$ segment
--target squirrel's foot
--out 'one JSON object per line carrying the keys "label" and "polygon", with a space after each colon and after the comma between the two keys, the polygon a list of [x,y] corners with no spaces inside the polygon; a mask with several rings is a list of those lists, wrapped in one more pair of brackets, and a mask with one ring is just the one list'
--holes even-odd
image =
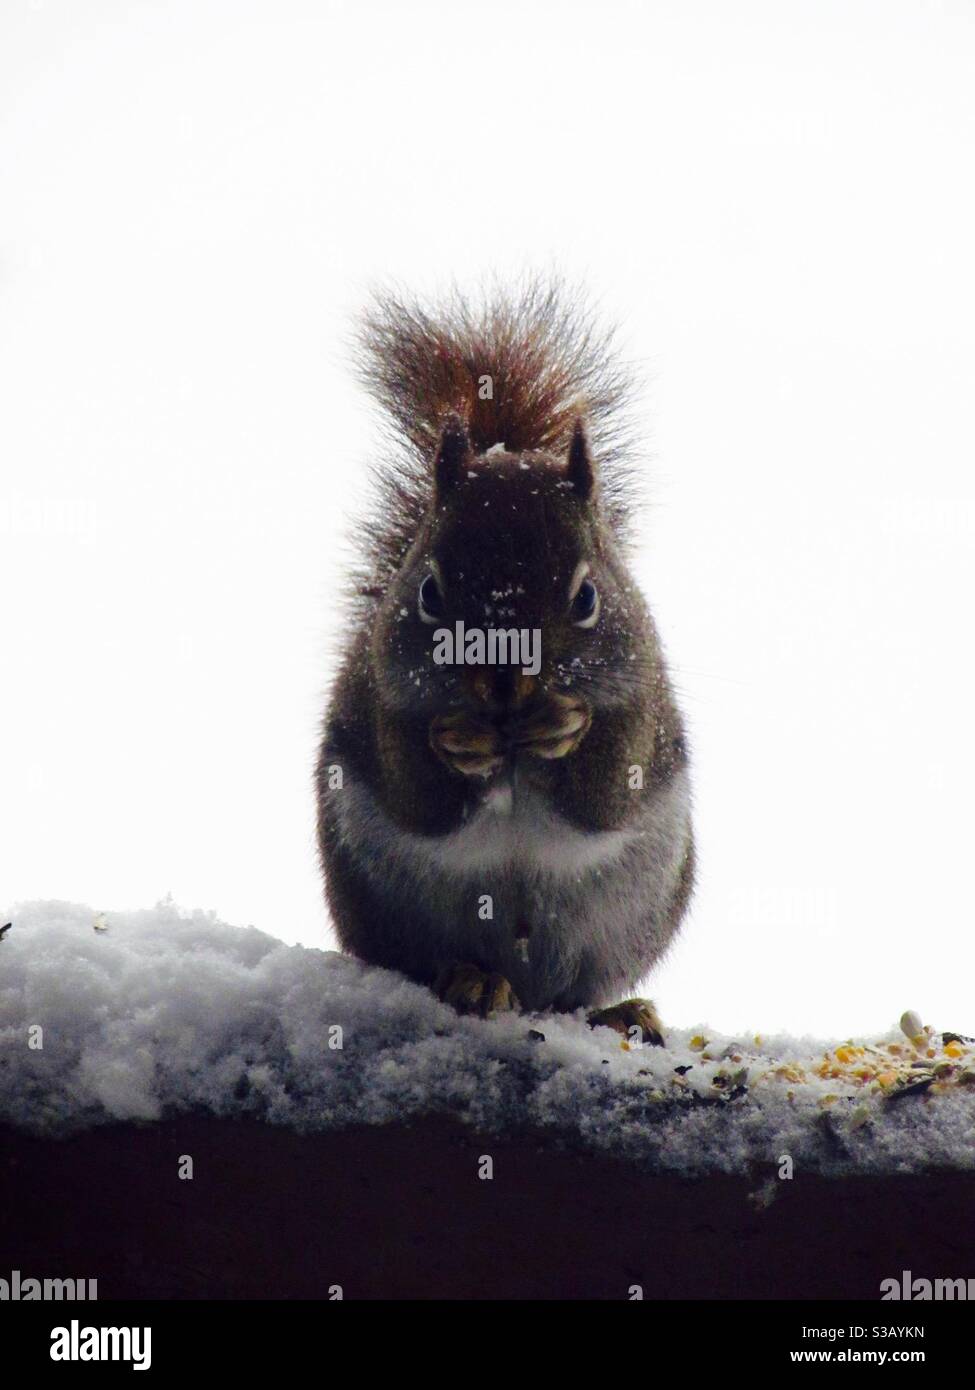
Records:
{"label": "squirrel's foot", "polygon": [[[613,1006],[590,1013],[587,1018],[590,1027],[605,1026],[612,1028],[631,1041],[635,1039],[649,1045],[664,1045],[663,1028],[652,1001],[637,998],[623,1001]],[[633,1034],[632,1029],[640,1029],[639,1035]]]}
{"label": "squirrel's foot", "polygon": [[514,741],[517,748],[533,756],[546,759],[559,759],[574,751],[589,730],[592,716],[588,705],[581,697],[558,692],[549,693],[544,702],[522,720],[515,733]]}
{"label": "squirrel's foot", "polygon": [[503,763],[503,751],[498,731],[482,719],[465,711],[458,711],[450,714],[438,716],[431,723],[429,737],[431,747],[448,766],[467,776],[490,777]]}
{"label": "squirrel's foot", "polygon": [[442,969],[433,988],[439,998],[463,1014],[474,1014],[485,1018],[495,1013],[515,1010],[520,1006],[508,980],[498,973],[488,973],[469,963],[454,962]]}

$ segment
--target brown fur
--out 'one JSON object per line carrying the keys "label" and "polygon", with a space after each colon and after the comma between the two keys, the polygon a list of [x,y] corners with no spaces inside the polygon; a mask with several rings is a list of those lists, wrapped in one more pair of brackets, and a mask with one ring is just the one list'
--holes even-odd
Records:
{"label": "brown fur", "polygon": [[[430,503],[430,464],[446,417],[457,414],[466,427],[475,455],[502,443],[510,454],[538,450],[560,455],[567,451],[575,421],[584,416],[592,449],[599,458],[603,513],[620,541],[624,540],[635,511],[635,478],[627,407],[633,391],[632,375],[616,356],[613,331],[600,329],[583,295],[553,279],[532,278],[514,295],[495,289],[476,302],[456,292],[429,308],[396,292],[380,293],[363,319],[354,359],[359,377],[386,414],[391,456],[375,465],[376,506],[362,524],[367,546],[358,586],[365,597],[373,597],[399,565]],[[480,400],[477,384],[485,376],[492,377],[493,398]]]}
{"label": "brown fur", "polygon": [[[518,998],[526,1008],[577,1008],[618,1000],[660,957],[680,925],[694,877],[686,740],[656,629],[627,565],[622,539],[632,512],[632,473],[625,448],[628,377],[582,303],[553,284],[530,282],[514,297],[490,296],[476,307],[457,294],[431,312],[398,296],[383,296],[367,316],[359,345],[359,372],[386,411],[396,450],[379,468],[379,502],[358,534],[364,553],[350,638],[325,721],[318,775],[319,840],[330,905],[342,945],[367,960],[439,986],[454,1001],[489,1009]],[[457,667],[434,661],[435,628],[440,623],[531,631],[540,636],[538,666],[529,674],[516,663]],[[577,621],[569,581],[585,567],[599,606],[592,624]],[[603,1020],[625,1025],[637,1006],[630,1000]],[[433,579],[440,598],[432,614],[421,595]],[[491,376],[493,395],[482,402],[477,385]],[[490,919],[478,914],[482,893],[494,903]],[[644,1032],[658,1038],[658,1024],[645,1012]],[[639,787],[629,780],[635,764],[644,772]]]}

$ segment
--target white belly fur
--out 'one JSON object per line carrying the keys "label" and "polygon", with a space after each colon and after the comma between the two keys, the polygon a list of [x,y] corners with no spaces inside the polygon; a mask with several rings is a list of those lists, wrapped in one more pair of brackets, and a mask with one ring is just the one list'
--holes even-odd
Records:
{"label": "white belly fur", "polygon": [[[357,862],[368,865],[387,918],[373,925],[378,934],[394,924],[405,972],[434,977],[440,965],[452,959],[481,961],[508,977],[524,1007],[545,1008],[558,998],[593,1004],[610,1000],[619,989],[631,986],[659,955],[670,935],[661,924],[685,854],[689,795],[685,777],[652,795],[638,824],[608,832],[583,832],[558,815],[540,794],[497,783],[459,827],[445,836],[420,835],[401,828],[384,812],[366,785],[350,779],[330,796],[338,835]],[[517,948],[516,931],[526,918],[532,932],[528,959]],[[480,910],[484,893],[492,900],[492,914],[483,921]]]}
{"label": "white belly fur", "polygon": [[441,878],[445,875],[463,877],[485,870],[524,868],[556,878],[577,878],[580,871],[604,866],[619,858],[626,847],[646,832],[640,828],[593,833],[579,830],[549,808],[539,796],[519,791],[514,797],[509,783],[496,784],[464,824],[445,836],[426,836],[403,830],[383,812],[367,789],[359,785],[346,786],[335,798],[343,838],[413,868],[425,876]]}

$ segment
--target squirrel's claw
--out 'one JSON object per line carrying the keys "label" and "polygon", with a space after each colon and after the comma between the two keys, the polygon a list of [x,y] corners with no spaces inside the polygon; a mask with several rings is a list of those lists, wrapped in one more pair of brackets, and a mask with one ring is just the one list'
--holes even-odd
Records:
{"label": "squirrel's claw", "polygon": [[545,759],[558,759],[574,751],[589,730],[592,717],[588,705],[579,697],[555,692],[548,695],[544,703],[519,726],[514,739],[516,747],[533,756]]}
{"label": "squirrel's claw", "polygon": [[540,703],[500,730],[481,715],[464,710],[438,716],[431,722],[429,738],[431,747],[448,766],[467,776],[489,777],[500,769],[507,749],[544,759],[559,759],[574,751],[589,730],[592,717],[588,704],[578,696],[556,692],[550,694]]}
{"label": "squirrel's claw", "polygon": [[591,1013],[586,1017],[590,1027],[608,1026],[632,1041],[634,1029],[640,1029],[640,1035],[636,1040],[646,1044],[658,1046],[664,1045],[663,1026],[651,1001],[635,998]]}
{"label": "squirrel's claw", "polygon": [[487,777],[499,769],[503,761],[503,750],[498,732],[490,725],[463,710],[453,713],[436,717],[431,724],[429,738],[432,749],[448,766],[465,775]]}
{"label": "squirrel's claw", "polygon": [[520,1006],[508,980],[498,973],[488,973],[469,963],[454,962],[444,968],[436,980],[434,990],[442,1001],[450,1005],[460,1013],[473,1014],[485,1018],[495,1013],[515,1010]]}

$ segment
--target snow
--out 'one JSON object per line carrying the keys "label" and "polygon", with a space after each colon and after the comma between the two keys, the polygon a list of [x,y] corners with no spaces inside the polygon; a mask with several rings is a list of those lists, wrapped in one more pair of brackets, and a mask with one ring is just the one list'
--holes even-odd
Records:
{"label": "snow", "polygon": [[[460,1017],[426,990],[397,975],[334,953],[287,945],[256,929],[230,926],[201,911],[186,912],[167,900],[148,910],[97,914],[87,907],[56,902],[22,903],[0,919],[15,924],[0,940],[0,1120],[38,1133],[59,1134],[112,1121],[146,1122],[191,1107],[222,1116],[251,1116],[304,1131],[405,1121],[425,1113],[449,1113],[487,1133],[534,1126],[565,1142],[624,1155],[644,1168],[744,1172],[791,1157],[794,1166],[825,1173],[915,1171],[930,1167],[975,1167],[975,1087],[960,1085],[891,1102],[876,1088],[858,1088],[813,1074],[828,1044],[807,1038],[719,1038],[703,1025],[669,1032],[667,1048],[630,1047],[608,1028],[590,1030],[583,1016],[507,1015],[486,1021]],[[789,1062],[807,1069],[802,1085],[774,1073]],[[713,1083],[720,1072],[731,1078],[724,1099]],[[906,1039],[895,1029],[887,1041]]]}

